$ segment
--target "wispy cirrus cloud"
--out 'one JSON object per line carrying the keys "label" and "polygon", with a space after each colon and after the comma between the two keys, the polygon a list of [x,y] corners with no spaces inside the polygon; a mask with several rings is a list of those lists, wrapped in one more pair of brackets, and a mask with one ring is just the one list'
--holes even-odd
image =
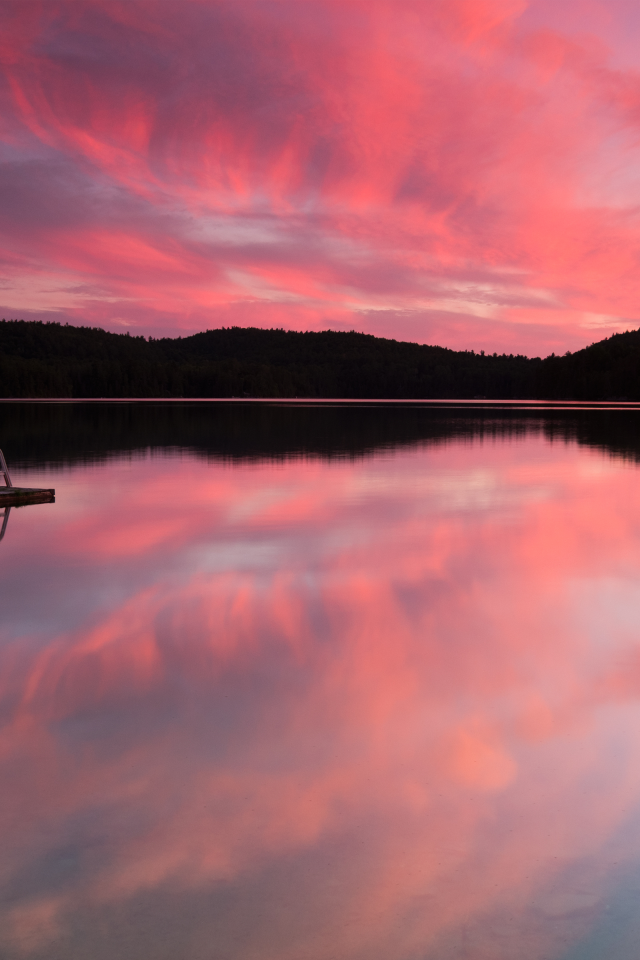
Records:
{"label": "wispy cirrus cloud", "polygon": [[390,2],[332,4],[321,2],[5,3],[0,98],[3,105],[0,233],[5,279],[2,300],[5,315],[53,315],[114,328],[123,320],[146,333],[177,333],[230,323],[299,328],[350,328],[453,346],[545,352],[576,347],[606,333],[636,325],[640,223],[636,201],[640,80],[629,59],[624,24],[639,30],[630,4],[573,3],[573,13],[540,0],[480,0],[442,3]]}

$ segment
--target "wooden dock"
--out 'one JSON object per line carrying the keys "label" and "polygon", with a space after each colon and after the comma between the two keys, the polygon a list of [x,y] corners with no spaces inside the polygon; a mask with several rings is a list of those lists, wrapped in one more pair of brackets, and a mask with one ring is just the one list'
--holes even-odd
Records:
{"label": "wooden dock", "polygon": [[[0,486],[0,509],[40,503],[50,503],[55,501],[55,490],[51,488],[29,488],[13,486],[2,450],[0,450],[0,472],[4,477],[6,486]],[[5,516],[1,531],[4,535],[8,514],[5,510]]]}
{"label": "wooden dock", "polygon": [[55,489],[49,488],[31,488],[17,487],[13,486],[9,487],[0,486],[0,510],[6,507],[21,506],[30,504],[47,503],[55,502]]}

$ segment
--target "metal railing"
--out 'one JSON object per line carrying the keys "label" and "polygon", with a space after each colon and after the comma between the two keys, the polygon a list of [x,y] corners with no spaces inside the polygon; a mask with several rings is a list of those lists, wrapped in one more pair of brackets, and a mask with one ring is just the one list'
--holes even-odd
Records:
{"label": "metal railing", "polygon": [[7,487],[11,488],[13,486],[5,459],[2,450],[0,450],[0,471],[4,476],[5,482]]}

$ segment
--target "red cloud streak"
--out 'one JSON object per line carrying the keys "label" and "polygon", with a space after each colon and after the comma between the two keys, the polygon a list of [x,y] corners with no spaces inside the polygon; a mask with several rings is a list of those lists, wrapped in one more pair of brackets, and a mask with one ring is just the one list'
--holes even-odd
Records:
{"label": "red cloud streak", "polygon": [[311,329],[351,329],[455,347],[540,353],[563,351],[637,325],[640,224],[636,208],[640,87],[631,38],[640,36],[635,6],[622,0],[576,0],[570,6],[539,0],[398,0],[191,2],[33,2],[2,4],[0,88],[0,257],[4,263],[0,310],[8,317],[38,317],[167,335],[232,324]]}

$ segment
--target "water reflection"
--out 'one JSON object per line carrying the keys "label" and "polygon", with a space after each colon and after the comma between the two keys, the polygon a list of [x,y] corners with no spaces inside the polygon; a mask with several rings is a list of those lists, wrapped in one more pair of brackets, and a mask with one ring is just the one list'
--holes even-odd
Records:
{"label": "water reflection", "polygon": [[0,542],[4,538],[6,531],[11,510],[11,507],[4,507],[0,515]]}
{"label": "water reflection", "polygon": [[14,465],[31,468],[47,464],[53,467],[103,461],[114,456],[137,456],[151,450],[182,449],[208,459],[230,461],[277,460],[303,455],[331,459],[362,457],[386,449],[496,438],[511,439],[542,435],[552,441],[574,442],[640,463],[640,405],[574,405],[483,403],[355,402],[344,404],[337,402],[274,403],[219,401],[42,402],[0,401],[0,433]]}
{"label": "water reflection", "polygon": [[630,461],[539,429],[471,435],[453,431],[437,443],[382,448],[373,456],[211,460],[174,448],[61,470],[56,507],[45,512],[17,510],[0,558],[2,615],[0,773],[3,781],[0,952],[8,958],[323,958],[522,960],[637,957],[637,893],[640,874],[640,651],[637,630],[640,572],[640,501],[637,467]]}

